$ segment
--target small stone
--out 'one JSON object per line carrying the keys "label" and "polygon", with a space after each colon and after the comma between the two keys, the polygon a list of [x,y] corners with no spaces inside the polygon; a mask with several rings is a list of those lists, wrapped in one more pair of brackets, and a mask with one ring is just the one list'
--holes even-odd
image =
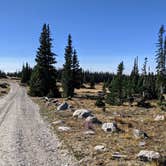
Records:
{"label": "small stone", "polygon": [[102,129],[106,132],[115,132],[119,131],[119,130],[116,123],[105,123],[102,125]]}
{"label": "small stone", "polygon": [[90,130],[86,131],[83,133],[86,135],[94,135],[96,133],[94,131]]}
{"label": "small stone", "polygon": [[163,115],[157,115],[154,120],[157,121],[164,121],[165,120],[165,116]]}
{"label": "small stone", "polygon": [[113,153],[112,157],[115,159],[126,158],[128,157],[125,155],[120,154],[119,152],[114,152],[116,153]]}
{"label": "small stone", "polygon": [[83,109],[79,109],[77,110],[73,113],[73,117],[84,118],[86,118],[91,115],[91,112],[89,110]]}
{"label": "small stone", "polygon": [[61,126],[57,128],[59,129],[57,130],[62,131],[70,131],[72,129],[69,127]]}
{"label": "small stone", "polygon": [[106,149],[104,145],[98,145],[94,147],[94,150],[102,152],[106,151]]}
{"label": "small stone", "polygon": [[56,121],[52,122],[53,125],[63,124],[65,122],[61,120]]}
{"label": "small stone", "polygon": [[139,146],[141,146],[141,147],[146,145],[146,142],[139,142]]}
{"label": "small stone", "polygon": [[57,111],[65,110],[68,109],[68,104],[65,102],[64,102],[57,107]]}
{"label": "small stone", "polygon": [[145,139],[150,137],[143,131],[136,129],[133,130],[133,134],[136,138]]}
{"label": "small stone", "polygon": [[101,121],[96,118],[98,117],[93,116],[89,116],[85,119],[87,122],[91,122],[95,124],[102,124],[102,122]]}
{"label": "small stone", "polygon": [[161,158],[160,154],[158,152],[146,150],[141,150],[137,155],[138,158],[143,161],[148,161],[157,160]]}

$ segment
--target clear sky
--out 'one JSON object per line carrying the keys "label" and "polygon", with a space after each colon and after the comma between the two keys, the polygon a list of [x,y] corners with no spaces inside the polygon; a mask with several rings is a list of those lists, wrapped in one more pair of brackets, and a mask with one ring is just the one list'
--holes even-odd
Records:
{"label": "clear sky", "polygon": [[21,68],[22,64],[27,61],[33,66],[35,63],[34,59],[36,54],[37,47],[39,46],[39,37],[43,23],[49,23],[50,25],[54,46],[53,51],[58,54],[57,61],[57,67],[61,67],[64,61],[64,49],[66,45],[68,33],[71,33],[73,40],[73,45],[77,50],[81,66],[86,69],[101,71],[108,71],[112,72],[116,71],[117,66],[123,59],[125,66],[125,72],[128,73],[132,69],[134,57],[139,56],[139,64],[141,66],[145,57],[148,57],[151,68],[154,69],[155,65],[154,57],[156,48],[155,44],[157,41],[157,34],[161,25],[166,23],[166,0],[1,0],[0,5],[0,21],[1,25],[0,30],[0,69],[7,71],[15,71]]}

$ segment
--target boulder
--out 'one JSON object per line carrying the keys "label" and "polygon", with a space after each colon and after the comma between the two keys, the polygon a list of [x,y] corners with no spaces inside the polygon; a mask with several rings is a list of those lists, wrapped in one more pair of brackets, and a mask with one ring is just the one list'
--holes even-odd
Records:
{"label": "boulder", "polygon": [[115,132],[119,131],[119,130],[116,123],[114,122],[112,123],[105,123],[102,125],[102,129],[106,132]]}
{"label": "boulder", "polygon": [[86,117],[91,116],[91,112],[89,110],[83,109],[79,109],[77,110],[73,113],[73,117],[84,118],[88,118]]}
{"label": "boulder", "polygon": [[92,115],[93,116],[88,116],[86,119],[87,122],[91,122],[95,124],[102,124],[102,122],[101,121],[96,118],[98,117],[96,117]]}
{"label": "boulder", "polygon": [[98,145],[94,147],[94,150],[97,151],[102,152],[106,151],[106,149],[104,145]]}
{"label": "boulder", "polygon": [[165,116],[163,115],[157,115],[154,120],[157,121],[164,121],[165,120]]}
{"label": "boulder", "polygon": [[150,137],[143,131],[137,129],[133,129],[133,134],[135,137],[136,138],[145,139]]}
{"label": "boulder", "polygon": [[154,151],[145,150],[141,150],[137,155],[137,156],[140,160],[145,161],[159,160],[161,157],[159,153]]}
{"label": "boulder", "polygon": [[57,128],[59,129],[57,130],[62,131],[70,131],[72,129],[69,127],[61,126]]}
{"label": "boulder", "polygon": [[65,110],[68,109],[68,103],[64,102],[57,107],[57,111]]}

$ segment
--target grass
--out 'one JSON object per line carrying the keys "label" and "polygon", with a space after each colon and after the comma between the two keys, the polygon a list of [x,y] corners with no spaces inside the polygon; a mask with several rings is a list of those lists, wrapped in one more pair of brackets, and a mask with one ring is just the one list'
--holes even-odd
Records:
{"label": "grass", "polygon": [[[154,121],[155,116],[158,114],[162,114],[166,116],[166,112],[161,112],[159,108],[155,106],[149,109],[141,108],[135,106],[131,107],[127,105],[123,106],[114,106],[106,105],[106,112],[103,112],[102,108],[95,107],[95,100],[86,99],[82,98],[76,98],[66,101],[70,104],[76,109],[82,108],[89,109],[97,116],[97,118],[103,122],[111,122],[116,121],[119,128],[124,132],[108,134],[102,131],[100,125],[94,125],[95,135],[85,135],[84,133],[85,129],[84,124],[84,120],[80,119],[76,119],[72,117],[72,112],[68,111],[56,112],[56,106],[54,105],[49,106],[40,98],[35,98],[36,102],[41,106],[41,114],[50,124],[55,121],[59,120],[63,120],[65,126],[69,126],[72,130],[68,132],[59,132],[57,129],[59,125],[52,125],[53,129],[59,137],[64,143],[64,147],[67,147],[75,156],[79,161],[82,160],[81,165],[96,166],[100,165],[107,166],[114,165],[112,166],[121,165],[143,166],[148,165],[160,165],[154,162],[150,163],[139,161],[136,157],[140,150],[151,150],[159,152],[162,156],[166,156],[166,121]],[[150,139],[144,140],[134,138],[133,133],[133,129],[139,129],[145,131],[149,135]],[[102,86],[100,83],[95,90],[87,89],[87,92],[84,88],[77,91],[79,95],[85,94],[90,91],[91,94],[96,94],[101,90]],[[120,159],[116,160],[111,155],[116,152],[118,152],[123,155],[127,155],[127,159]],[[93,148],[97,145],[103,145],[108,149],[104,152],[96,152]],[[146,142],[145,146],[141,147],[139,145],[140,140]],[[64,99],[59,99],[60,103],[64,101]],[[153,100],[153,104],[157,103]]]}
{"label": "grass", "polygon": [[[0,87],[0,97],[5,95],[8,94],[9,90],[10,92],[10,86],[8,84],[7,88],[4,88]],[[0,79],[0,83],[2,83],[6,82],[7,84],[7,80],[5,79]]]}

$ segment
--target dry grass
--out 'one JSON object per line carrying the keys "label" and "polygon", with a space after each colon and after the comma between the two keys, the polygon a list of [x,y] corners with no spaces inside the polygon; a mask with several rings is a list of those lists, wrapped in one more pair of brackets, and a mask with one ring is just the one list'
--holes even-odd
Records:
{"label": "dry grass", "polygon": [[[4,88],[0,87],[0,97],[5,95],[8,94],[9,90],[10,92],[10,86],[8,84],[7,88]],[[3,82],[7,83],[9,81],[6,79],[0,79],[0,83],[5,83]]]}
{"label": "dry grass", "polygon": [[[45,118],[45,119],[51,123],[58,120],[63,120],[65,126],[68,126],[72,128],[72,130],[68,132],[59,132],[56,128],[60,125],[52,125],[52,127],[55,131],[59,137],[65,144],[78,160],[84,159],[85,162],[83,162],[79,165],[84,166],[85,165],[92,166],[105,166],[128,165],[145,165],[149,166],[160,165],[154,162],[148,163],[142,162],[135,158],[137,153],[141,150],[151,150],[158,151],[162,156],[166,156],[166,121],[154,121],[154,117],[158,114],[162,114],[166,116],[166,112],[162,112],[156,107],[148,109],[143,108],[139,108],[135,106],[131,107],[127,106],[114,106],[106,105],[106,112],[103,112],[101,108],[96,108],[94,100],[76,98],[66,101],[70,104],[76,109],[83,108],[90,109],[97,117],[97,118],[103,122],[110,122],[117,121],[118,126],[123,132],[109,134],[102,131],[100,125],[94,125],[93,127],[96,135],[85,135],[83,132],[86,130],[84,126],[84,120],[80,119],[76,119],[72,117],[72,112],[68,111],[56,112],[56,106],[53,105],[49,106],[45,106],[47,105],[43,100],[35,98],[35,99],[41,106],[41,113]],[[135,139],[132,133],[133,129],[140,129],[144,131],[149,135],[150,139],[144,140],[139,139]],[[98,85],[97,89],[93,90],[87,89],[83,89],[77,90],[77,93],[82,94],[86,94],[88,93],[95,94],[102,89],[102,85]],[[127,155],[127,158],[118,160],[113,159],[111,155],[115,152],[118,152],[123,155]],[[104,152],[97,152],[93,149],[97,145],[103,145],[108,149]],[[145,141],[146,143],[144,147],[140,147],[139,144],[140,141]],[[63,98],[58,101],[62,102]],[[155,101],[152,102],[155,103]]]}

